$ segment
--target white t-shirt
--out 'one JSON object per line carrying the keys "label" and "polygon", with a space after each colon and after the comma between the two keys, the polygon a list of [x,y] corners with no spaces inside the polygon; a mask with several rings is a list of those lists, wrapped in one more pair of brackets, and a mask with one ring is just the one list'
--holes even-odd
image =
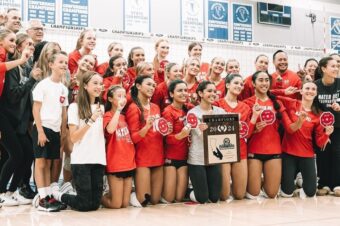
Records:
{"label": "white t-shirt", "polygon": [[[103,118],[99,117],[90,127],[82,138],[82,139],[75,143],[71,155],[71,164],[97,164],[106,165],[106,161],[105,142],[103,124]],[[77,103],[72,103],[68,109],[68,124],[77,125],[79,128],[85,126],[85,120],[80,120],[78,113],[78,107]],[[98,105],[90,105],[93,113]],[[104,112],[104,108],[105,107],[101,106],[102,111]]]}
{"label": "white t-shirt", "polygon": [[42,103],[40,114],[42,126],[50,129],[56,132],[60,132],[60,129],[62,121],[62,109],[64,106],[68,106],[68,89],[60,82],[53,82],[49,76],[38,83],[32,92],[33,96],[33,100]]}
{"label": "white t-shirt", "polygon": [[[203,132],[200,132],[199,128],[198,127],[196,128],[191,130],[191,141],[188,154],[188,158],[187,162],[192,165],[205,165],[204,160],[204,153]],[[198,105],[190,110],[187,114],[192,113],[196,115],[197,119],[201,122],[203,121],[203,113],[201,107]],[[226,112],[221,108],[214,106],[213,107],[213,115],[222,114],[226,114]]]}

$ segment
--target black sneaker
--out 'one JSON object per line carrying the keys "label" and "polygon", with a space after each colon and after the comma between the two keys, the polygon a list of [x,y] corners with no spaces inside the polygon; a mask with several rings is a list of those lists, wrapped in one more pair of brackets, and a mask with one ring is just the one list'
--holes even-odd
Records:
{"label": "black sneaker", "polygon": [[19,190],[19,194],[25,198],[28,199],[33,199],[37,193],[33,191],[30,185],[23,184],[20,188]]}
{"label": "black sneaker", "polygon": [[52,196],[52,198],[50,199],[55,200],[53,201],[57,204],[55,204],[58,208],[58,210],[66,210],[67,209],[67,205],[63,203],[58,201]]}
{"label": "black sneaker", "polygon": [[48,196],[43,199],[40,199],[39,202],[38,210],[42,211],[51,212],[57,212],[61,209],[59,209],[59,205],[55,199],[50,197],[51,196]]}

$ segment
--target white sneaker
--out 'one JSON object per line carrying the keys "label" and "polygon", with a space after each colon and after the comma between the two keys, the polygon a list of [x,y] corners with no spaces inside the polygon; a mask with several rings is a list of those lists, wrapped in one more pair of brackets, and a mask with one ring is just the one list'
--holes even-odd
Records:
{"label": "white sneaker", "polygon": [[38,208],[39,204],[39,202],[40,198],[39,193],[37,193],[32,202],[32,206],[36,208]]}
{"label": "white sneaker", "polygon": [[142,206],[138,200],[136,196],[136,193],[134,192],[132,192],[130,196],[130,202],[129,200],[130,205],[134,206],[135,207],[142,208]]}
{"label": "white sneaker", "polygon": [[67,194],[73,190],[72,184],[69,182],[67,182],[63,184],[60,188],[60,192],[64,194]]}
{"label": "white sneaker", "polygon": [[57,183],[53,183],[50,185],[52,194],[55,199],[60,202],[61,201],[61,197],[62,193],[60,191],[59,187]]}
{"label": "white sneaker", "polygon": [[18,201],[19,205],[27,205],[32,203],[32,199],[28,199],[24,197],[21,195],[20,194],[18,190],[14,193],[13,192],[12,198],[17,201]]}
{"label": "white sneaker", "polygon": [[7,193],[2,193],[0,196],[1,201],[2,199],[2,205],[5,206],[18,206],[19,204],[19,202],[15,199],[13,199],[13,193],[11,192],[5,192]]}

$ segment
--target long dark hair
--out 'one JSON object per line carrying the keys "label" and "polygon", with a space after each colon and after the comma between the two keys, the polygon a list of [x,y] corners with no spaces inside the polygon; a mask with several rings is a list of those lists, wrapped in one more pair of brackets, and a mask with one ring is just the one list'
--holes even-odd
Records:
{"label": "long dark hair", "polygon": [[207,86],[211,84],[215,85],[213,84],[215,83],[208,81],[204,80],[206,81],[202,81],[198,86],[196,90],[197,95],[199,100],[201,100],[201,97],[199,96],[199,92],[203,92],[207,87]]}
{"label": "long dark hair", "polygon": [[[178,84],[183,84],[187,85],[186,84],[183,80],[173,80],[175,81],[171,81],[168,88],[168,93],[169,99],[172,104],[173,100],[173,99],[170,94],[171,93],[173,94]],[[185,112],[189,111],[188,110],[186,106],[184,105],[186,104],[183,104],[182,109]]]}
{"label": "long dark hair", "polygon": [[109,65],[104,75],[103,74],[103,78],[109,77],[114,75],[112,74],[114,73],[112,69],[114,67],[114,63],[117,59],[121,58],[125,59],[122,56],[116,55],[112,57],[111,57],[109,61]]}
{"label": "long dark hair", "polygon": [[327,67],[327,65],[330,60],[335,60],[331,57],[325,57],[323,58],[319,61],[318,66],[315,72],[315,80],[317,80],[317,78],[320,79],[323,77],[323,73],[322,69],[323,67]]}
{"label": "long dark hair", "polygon": [[[319,115],[322,111],[320,107],[320,106],[317,96],[313,99],[313,100],[311,108],[312,113],[316,115]],[[305,84],[310,83],[314,84],[314,85],[316,84],[312,81],[304,81],[302,85],[302,86],[301,90]]]}
{"label": "long dark hair", "polygon": [[[282,119],[282,115],[280,111],[281,106],[280,105],[277,100],[276,96],[273,94],[268,90],[267,93],[268,98],[272,101],[274,108],[276,112],[276,118],[280,120]],[[272,77],[268,72],[264,71],[256,71],[252,76],[252,81],[254,85],[259,74],[264,73],[268,76],[270,81],[270,86],[272,83]]]}
{"label": "long dark hair", "polygon": [[132,67],[136,66],[132,60],[132,56],[133,56],[135,50],[140,49],[145,50],[141,47],[137,46],[138,47],[133,47],[130,51],[128,57],[128,67]]}
{"label": "long dark hair", "polygon": [[225,79],[225,88],[224,86],[225,90],[225,94],[227,94],[228,90],[226,87],[226,84],[230,84],[233,79],[237,77],[240,77],[242,80],[242,76],[239,74],[230,74],[226,76]]}
{"label": "long dark hair", "polygon": [[97,73],[92,71],[86,71],[80,79],[79,92],[77,96],[78,112],[79,118],[82,119],[87,119],[91,118],[92,114],[90,99],[88,92],[86,91],[85,87],[94,75],[98,74]]}
{"label": "long dark hair", "polygon": [[138,91],[137,84],[141,85],[145,79],[153,79],[149,76],[145,75],[141,75],[137,77],[134,84],[131,88],[131,96],[133,101],[137,106],[140,109],[141,113],[140,122],[143,123],[145,122],[144,113],[144,109],[139,99],[138,98]]}

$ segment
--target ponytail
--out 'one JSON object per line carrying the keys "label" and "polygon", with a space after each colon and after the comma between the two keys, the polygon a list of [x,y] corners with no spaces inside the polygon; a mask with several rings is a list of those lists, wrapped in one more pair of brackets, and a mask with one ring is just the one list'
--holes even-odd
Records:
{"label": "ponytail", "polygon": [[268,90],[267,93],[267,95],[272,102],[275,110],[276,112],[276,117],[279,121],[280,120],[282,119],[282,115],[280,111],[281,107],[277,100],[276,96],[273,94]]}

